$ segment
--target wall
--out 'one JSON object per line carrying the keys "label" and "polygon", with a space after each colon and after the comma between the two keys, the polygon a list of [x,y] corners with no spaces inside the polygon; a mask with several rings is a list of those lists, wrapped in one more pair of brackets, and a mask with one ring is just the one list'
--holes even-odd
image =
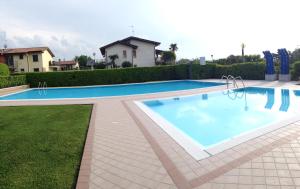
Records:
{"label": "wall", "polygon": [[43,72],[47,71],[46,72],[50,70],[49,67],[49,62],[53,62],[51,61],[53,60],[51,55],[48,51],[44,51],[42,54],[42,62]]}
{"label": "wall", "polygon": [[139,47],[137,48],[136,52],[137,56],[133,60],[133,64],[138,66],[139,67],[148,67],[155,66],[155,45],[150,43],[147,43],[135,40],[131,40],[130,43]]}
{"label": "wall", "polygon": [[[111,62],[109,56],[117,54],[119,58],[115,60],[116,65],[121,66],[124,61],[127,61],[132,62],[132,48],[124,45],[118,44],[107,48],[106,50],[107,54],[106,53],[107,61],[107,62]],[[127,58],[123,57],[123,50],[126,50],[127,54]]]}
{"label": "wall", "polygon": [[[39,72],[45,72],[49,71],[49,61],[52,61],[52,57],[50,53],[48,51],[44,51],[43,53],[38,52],[34,53],[23,54],[23,59],[20,59],[20,55],[18,54],[13,56],[15,71],[17,72],[21,72],[21,69],[24,69],[24,72],[34,72],[34,68],[39,68]],[[36,55],[34,54],[38,55],[38,62],[33,62],[33,59],[32,55]]]}

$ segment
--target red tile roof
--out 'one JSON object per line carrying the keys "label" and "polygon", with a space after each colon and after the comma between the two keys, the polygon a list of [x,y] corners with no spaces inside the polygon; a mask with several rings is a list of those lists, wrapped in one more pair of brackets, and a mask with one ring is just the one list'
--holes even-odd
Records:
{"label": "red tile roof", "polygon": [[149,40],[136,37],[131,36],[124,39],[120,40],[114,42],[101,47],[100,50],[101,53],[104,57],[105,53],[105,49],[116,44],[119,44],[131,47],[131,48],[136,49],[138,48],[138,46],[131,44],[130,45],[130,40],[142,41],[142,42],[154,44],[156,46],[157,46],[161,43],[158,42]]}
{"label": "red tile roof", "polygon": [[30,48],[17,48],[1,49],[0,52],[2,54],[16,54],[29,53],[38,52],[42,52],[46,50],[50,53],[53,58],[55,56],[52,52],[48,47],[32,47]]}

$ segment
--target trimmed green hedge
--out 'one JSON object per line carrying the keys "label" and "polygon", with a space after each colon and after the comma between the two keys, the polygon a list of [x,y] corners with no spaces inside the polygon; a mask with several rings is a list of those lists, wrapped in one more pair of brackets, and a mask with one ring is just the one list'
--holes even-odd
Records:
{"label": "trimmed green hedge", "polygon": [[13,86],[26,85],[26,76],[24,75],[18,75],[14,76],[0,76],[0,88],[13,87]]}
{"label": "trimmed green hedge", "polygon": [[265,74],[265,64],[263,63],[238,63],[240,64],[224,65],[216,65],[215,74],[214,73],[214,78],[221,78],[223,74],[224,75],[227,75],[240,76],[244,79],[253,80],[264,80]]}
{"label": "trimmed green hedge", "polygon": [[[173,80],[189,79],[189,64],[183,64],[181,65],[160,66],[152,67],[126,68],[122,69],[114,69],[96,70],[92,71],[88,70],[82,71],[50,72],[28,73],[26,74],[28,83],[32,87],[38,87],[39,82],[47,82],[48,87],[73,86],[100,85],[112,84],[133,83],[152,81]],[[264,79],[265,68],[265,64],[259,63],[239,63],[241,64],[226,65],[208,64],[206,65],[192,64],[192,69],[191,79],[197,79],[220,78],[224,75],[242,76],[243,79],[250,79],[257,80]]]}
{"label": "trimmed green hedge", "polygon": [[48,87],[71,86],[99,85],[110,84],[133,83],[137,82],[156,81],[166,80],[187,79],[187,69],[186,65],[180,65],[176,66],[164,66],[148,67],[132,68],[116,69],[112,69],[88,71],[78,71],[56,72],[50,72],[28,73],[26,74],[27,78],[27,81],[30,85],[30,87],[38,87],[38,82],[47,82]]}

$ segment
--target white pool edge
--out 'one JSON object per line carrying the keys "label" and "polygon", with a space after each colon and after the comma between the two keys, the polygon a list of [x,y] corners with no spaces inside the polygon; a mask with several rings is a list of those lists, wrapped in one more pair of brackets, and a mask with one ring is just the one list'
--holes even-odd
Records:
{"label": "white pool edge", "polygon": [[170,136],[181,146],[194,158],[197,160],[200,160],[206,158],[210,156],[208,153],[203,150],[204,148],[202,145],[195,141],[184,133],[175,127],[173,125],[163,118],[158,114],[153,111],[141,102],[139,101],[134,101],[135,104],[152,120],[160,126],[160,128],[164,130]]}
{"label": "white pool edge", "polygon": [[[162,129],[181,146],[194,158],[197,160],[197,161],[219,153],[238,145],[250,140],[258,137],[286,126],[300,120],[300,118],[295,115],[285,119],[262,126],[253,130],[247,131],[233,137],[211,146],[205,147],[180,130],[175,127],[175,126],[160,115],[149,108],[143,102],[156,100],[171,99],[177,97],[181,98],[182,97],[196,96],[202,94],[201,93],[197,94],[178,96],[161,98],[149,99],[145,100],[135,101],[134,102],[144,113]],[[260,88],[275,88],[273,87],[257,87]],[[211,93],[216,93],[214,92],[208,92]]]}

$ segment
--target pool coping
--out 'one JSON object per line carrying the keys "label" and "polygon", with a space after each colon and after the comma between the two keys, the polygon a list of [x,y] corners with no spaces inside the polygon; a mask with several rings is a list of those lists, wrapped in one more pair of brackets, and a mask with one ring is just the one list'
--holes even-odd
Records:
{"label": "pool coping", "polygon": [[[143,95],[151,95],[169,93],[184,92],[202,89],[207,88],[216,88],[222,86],[226,85],[225,84],[221,84],[222,82],[211,81],[193,80],[173,80],[169,81],[160,81],[146,82],[140,83],[120,84],[116,84],[120,86],[127,85],[147,84],[156,83],[165,83],[169,82],[188,81],[200,82],[209,83],[220,83],[217,85],[204,87],[198,88],[186,89],[170,91],[155,92],[151,93],[134,94],[124,95],[110,96],[94,97],[74,98],[59,98],[39,99],[27,99],[7,100],[2,100],[0,99],[0,102],[22,102],[33,101],[31,102],[38,101],[47,101],[68,100],[86,100],[90,99],[94,100],[105,99],[114,98],[131,97]],[[85,86],[79,87],[81,86],[73,87],[57,87],[49,88],[47,89],[75,88],[87,88],[94,87],[115,86],[113,85],[97,85],[95,86]],[[0,95],[0,98],[5,97],[32,90],[39,90],[39,88],[27,88],[27,89],[11,93],[10,94]],[[44,89],[40,89],[41,91]]]}

